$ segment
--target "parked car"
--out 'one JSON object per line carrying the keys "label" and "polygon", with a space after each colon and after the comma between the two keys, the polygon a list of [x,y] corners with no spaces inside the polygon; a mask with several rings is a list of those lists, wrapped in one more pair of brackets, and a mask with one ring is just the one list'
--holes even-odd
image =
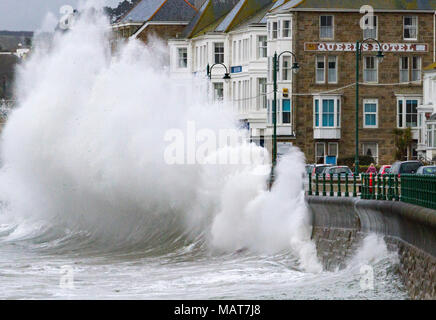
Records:
{"label": "parked car", "polygon": [[390,165],[383,165],[380,169],[378,173],[378,174],[382,175],[386,174],[390,174],[391,172],[391,170],[392,166]]}
{"label": "parked car", "polygon": [[333,175],[333,179],[337,179],[338,175],[340,175],[341,179],[345,179],[345,175],[348,174],[348,177],[351,178],[353,177],[353,173],[349,167],[347,166],[335,166],[326,168],[325,169],[323,172],[323,175],[325,172],[326,176],[326,179],[330,179],[331,175]]}
{"label": "parked car", "polygon": [[416,174],[427,175],[436,175],[436,166],[422,166],[417,170]]}
{"label": "parked car", "polygon": [[321,175],[322,175],[325,169],[334,166],[330,164],[315,164],[312,171],[312,177],[315,178],[316,174]]}
{"label": "parked car", "polygon": [[399,176],[402,174],[416,174],[417,170],[424,165],[419,161],[414,160],[410,161],[404,161],[400,162],[400,161],[394,163],[391,168],[391,174],[395,174]]}

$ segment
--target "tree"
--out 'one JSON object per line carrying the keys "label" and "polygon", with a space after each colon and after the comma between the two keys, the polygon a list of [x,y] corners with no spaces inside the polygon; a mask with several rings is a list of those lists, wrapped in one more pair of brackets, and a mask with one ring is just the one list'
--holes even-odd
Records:
{"label": "tree", "polygon": [[407,160],[407,155],[410,154],[412,142],[413,142],[412,135],[412,131],[410,127],[409,127],[405,129],[394,129],[393,132],[395,136],[395,145],[396,149],[395,156],[397,160],[403,161]]}

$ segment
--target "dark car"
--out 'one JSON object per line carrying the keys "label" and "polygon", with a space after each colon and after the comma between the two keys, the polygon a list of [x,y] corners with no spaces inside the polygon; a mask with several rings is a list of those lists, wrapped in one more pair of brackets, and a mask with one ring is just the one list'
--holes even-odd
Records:
{"label": "dark car", "polygon": [[419,161],[401,161],[403,162],[398,161],[393,164],[391,168],[391,174],[395,174],[400,176],[402,174],[416,174],[417,170],[424,165]]}
{"label": "dark car", "polygon": [[427,175],[436,175],[436,166],[422,166],[417,170],[416,174]]}

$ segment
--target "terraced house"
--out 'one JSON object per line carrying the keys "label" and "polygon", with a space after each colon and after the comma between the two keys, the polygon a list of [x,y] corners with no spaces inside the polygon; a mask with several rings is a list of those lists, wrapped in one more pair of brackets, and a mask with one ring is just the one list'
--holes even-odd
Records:
{"label": "terraced house", "polygon": [[[211,77],[214,99],[218,100],[223,99],[231,100],[239,115],[239,119],[251,133],[252,139],[261,145],[265,145],[267,140],[267,98],[266,94],[267,86],[267,46],[266,14],[275,6],[275,2],[271,0],[207,0],[185,30],[183,36],[169,41],[172,75],[180,79],[189,79],[196,75],[206,75],[207,65],[214,66],[211,73]],[[222,79],[226,72],[226,67],[231,76],[229,82]]]}
{"label": "terraced house", "polygon": [[[288,89],[294,94],[291,102],[292,124],[295,135],[291,140],[304,151],[309,162],[336,162],[338,158],[352,157],[355,152],[356,86],[356,41],[361,43],[362,56],[359,62],[360,71],[359,120],[359,154],[370,155],[380,164],[391,163],[396,158],[396,129],[412,128],[413,143],[408,152],[408,159],[417,158],[420,121],[419,109],[423,99],[422,68],[435,61],[435,17],[436,1],[340,0],[321,1],[317,0],[301,1],[289,1],[271,12],[268,18],[270,44],[280,41],[281,36],[288,33],[288,21],[292,21],[292,47],[301,68]],[[359,10],[367,4],[374,9],[373,15]],[[285,75],[286,63],[281,62],[279,76]],[[376,56],[381,48],[385,56],[382,62]],[[287,107],[280,98],[277,109]]]}
{"label": "terraced house", "polygon": [[[359,106],[359,154],[372,156],[379,165],[396,161],[399,136],[404,129],[411,127],[413,141],[407,151],[407,159],[425,156],[425,142],[418,140],[426,135],[423,122],[428,114],[423,105],[422,69],[435,61],[436,0],[281,0],[273,1],[247,0],[233,1],[207,0],[184,31],[183,36],[169,41],[171,53],[171,73],[176,76],[205,73],[207,64],[223,63],[229,70],[232,78],[227,85],[223,79],[225,68],[213,70],[212,79],[216,99],[232,99],[242,121],[246,122],[252,138],[271,149],[273,92],[273,56],[276,51],[280,56],[277,73],[278,90],[277,109],[277,132],[279,145],[293,144],[303,149],[308,162],[335,163],[341,158],[353,157],[355,153],[356,100]],[[356,99],[356,51],[358,41],[361,54],[359,61],[359,95]],[[300,67],[298,74],[293,74],[292,65],[297,61]],[[383,51],[383,61],[377,58],[378,51]]]}

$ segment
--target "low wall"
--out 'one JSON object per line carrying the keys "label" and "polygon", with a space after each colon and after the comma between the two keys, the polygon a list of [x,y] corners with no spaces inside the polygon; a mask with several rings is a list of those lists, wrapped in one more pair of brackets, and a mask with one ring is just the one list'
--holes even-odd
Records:
{"label": "low wall", "polygon": [[368,200],[362,200],[355,198],[337,198],[308,196],[307,201],[312,214],[313,238],[317,246],[319,256],[327,269],[332,269],[343,265],[345,258],[349,257],[356,249],[360,241],[366,234],[374,232],[383,235],[389,249],[398,251],[400,259],[400,266],[399,271],[411,298],[416,299],[436,299],[436,211],[400,202]]}

